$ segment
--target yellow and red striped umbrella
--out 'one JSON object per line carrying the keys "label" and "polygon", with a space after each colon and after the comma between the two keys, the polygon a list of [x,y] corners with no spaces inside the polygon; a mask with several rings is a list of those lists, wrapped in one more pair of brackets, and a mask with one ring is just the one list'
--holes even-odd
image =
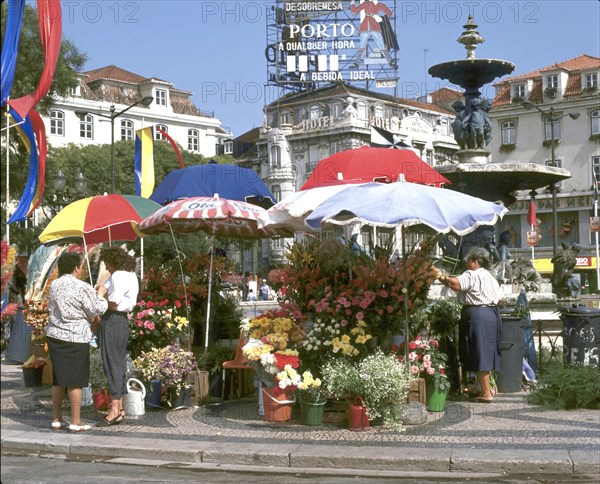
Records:
{"label": "yellow and red striped umbrella", "polygon": [[82,242],[89,244],[117,241],[132,241],[141,236],[137,229],[138,222],[162,207],[159,204],[149,199],[133,195],[110,194],[82,199],[69,204],[54,217],[39,237],[40,242],[44,244],[51,243]]}

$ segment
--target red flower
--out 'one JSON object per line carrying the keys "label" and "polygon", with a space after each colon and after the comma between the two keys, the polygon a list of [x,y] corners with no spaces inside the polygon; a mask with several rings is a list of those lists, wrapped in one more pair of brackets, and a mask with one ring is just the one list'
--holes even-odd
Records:
{"label": "red flower", "polygon": [[410,342],[409,345],[409,349],[412,349],[410,350],[416,349],[416,343],[414,342]]}
{"label": "red flower", "polygon": [[299,367],[299,357],[292,355],[284,355],[279,353],[275,353],[274,358],[275,356],[275,364],[280,370],[284,369],[287,364],[291,365],[295,369]]}

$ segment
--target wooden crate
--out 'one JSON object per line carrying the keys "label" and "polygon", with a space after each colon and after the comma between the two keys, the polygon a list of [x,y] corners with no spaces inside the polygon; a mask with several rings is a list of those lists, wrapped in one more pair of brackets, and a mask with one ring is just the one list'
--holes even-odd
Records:
{"label": "wooden crate", "polygon": [[191,372],[188,376],[188,381],[191,385],[191,405],[197,406],[201,404],[209,395],[209,371],[202,371],[198,370],[198,371]]}
{"label": "wooden crate", "polygon": [[418,402],[426,404],[426,393],[425,378],[419,378],[410,382],[409,392],[407,398],[408,403]]}

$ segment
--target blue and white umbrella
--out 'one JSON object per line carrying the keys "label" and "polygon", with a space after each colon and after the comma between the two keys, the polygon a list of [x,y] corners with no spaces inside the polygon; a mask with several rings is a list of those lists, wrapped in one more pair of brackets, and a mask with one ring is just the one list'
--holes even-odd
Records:
{"label": "blue and white umbrella", "polygon": [[490,202],[452,190],[405,182],[397,182],[389,184],[370,183],[358,186],[350,186],[329,198],[315,208],[305,220],[306,224],[313,229],[319,229],[323,223],[345,225],[360,223],[382,227],[404,227],[421,224],[425,225],[440,233],[453,232],[461,237],[484,225],[494,225],[508,211],[503,205]]}

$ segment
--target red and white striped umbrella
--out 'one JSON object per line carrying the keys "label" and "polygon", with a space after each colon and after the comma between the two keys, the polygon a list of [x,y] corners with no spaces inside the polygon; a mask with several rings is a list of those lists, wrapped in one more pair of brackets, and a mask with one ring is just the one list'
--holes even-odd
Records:
{"label": "red and white striped umbrella", "polygon": [[219,236],[228,236],[244,238],[260,238],[278,235],[272,228],[259,229],[257,225],[257,218],[266,211],[258,206],[245,202],[219,198],[217,194],[215,197],[194,197],[176,201],[164,206],[140,222],[137,229],[144,234],[153,234],[165,232],[192,232],[200,230]]}
{"label": "red and white striped umbrella", "polygon": [[211,306],[214,247],[216,235],[245,238],[261,238],[279,235],[274,229],[270,228],[259,229],[257,225],[257,218],[267,210],[258,206],[245,202],[219,198],[217,194],[213,197],[194,197],[176,201],[162,207],[139,223],[138,230],[143,234],[155,234],[165,232],[191,232],[201,230],[211,234],[211,251],[205,337],[205,350],[208,346]]}

